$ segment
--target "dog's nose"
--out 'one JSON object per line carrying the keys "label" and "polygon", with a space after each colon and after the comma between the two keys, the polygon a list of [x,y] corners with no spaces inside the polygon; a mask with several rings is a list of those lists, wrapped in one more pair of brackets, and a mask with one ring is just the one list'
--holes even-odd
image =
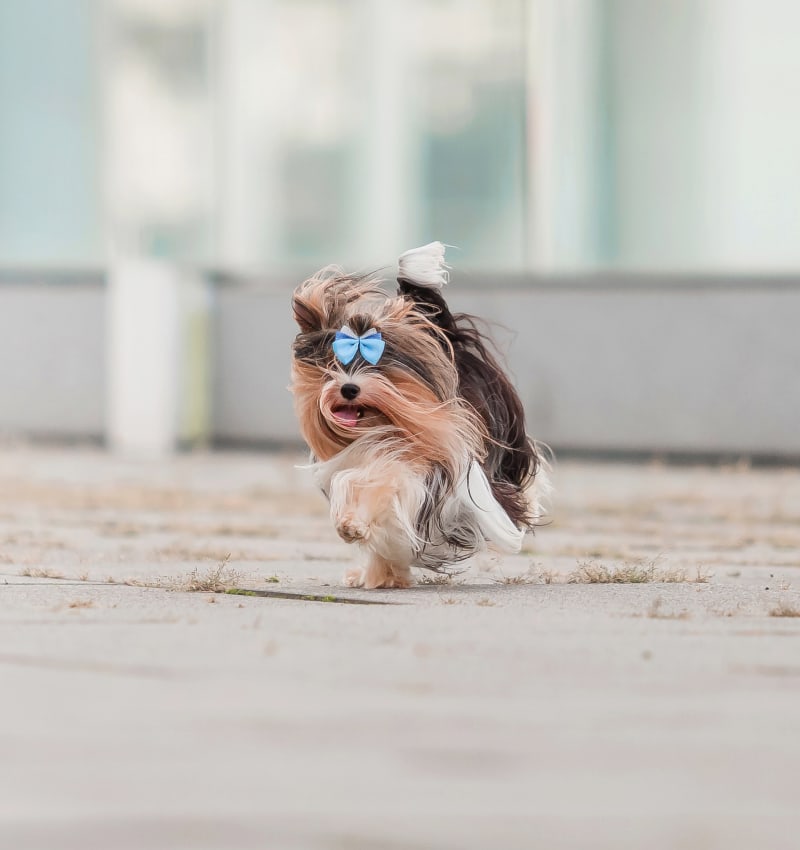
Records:
{"label": "dog's nose", "polygon": [[347,383],[342,386],[340,390],[341,394],[344,398],[348,400],[352,400],[357,397],[360,391],[360,387],[358,385],[351,383]]}

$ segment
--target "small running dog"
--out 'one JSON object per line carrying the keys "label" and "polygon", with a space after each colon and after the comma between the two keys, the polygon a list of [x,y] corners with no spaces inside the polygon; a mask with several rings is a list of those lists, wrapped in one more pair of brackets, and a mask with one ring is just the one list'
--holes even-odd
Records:
{"label": "small running dog", "polygon": [[511,553],[520,551],[523,537],[543,517],[541,500],[547,490],[546,464],[539,446],[526,435],[523,408],[515,389],[491,352],[488,340],[472,316],[450,312],[441,291],[449,279],[443,244],[436,242],[404,253],[399,259],[398,292],[394,297],[381,290],[376,276],[349,276],[336,267],[325,268],[299,286],[293,294],[293,313],[300,330],[293,345],[292,388],[302,433],[311,451],[315,479],[330,501],[330,513],[338,534],[347,542],[358,542],[366,555],[366,566],[346,572],[345,583],[358,588],[405,588],[413,584],[411,566],[446,572],[455,564],[487,548]]}

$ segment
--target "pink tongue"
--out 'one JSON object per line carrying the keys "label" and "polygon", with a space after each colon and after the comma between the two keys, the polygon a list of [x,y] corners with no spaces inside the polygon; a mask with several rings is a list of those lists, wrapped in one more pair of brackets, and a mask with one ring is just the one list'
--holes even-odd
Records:
{"label": "pink tongue", "polygon": [[350,426],[355,425],[358,421],[358,413],[356,408],[341,408],[341,409],[334,411],[334,417],[343,424]]}

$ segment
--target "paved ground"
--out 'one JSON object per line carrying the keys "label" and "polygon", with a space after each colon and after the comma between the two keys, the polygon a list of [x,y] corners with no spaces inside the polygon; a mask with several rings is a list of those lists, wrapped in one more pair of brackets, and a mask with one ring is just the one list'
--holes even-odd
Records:
{"label": "paved ground", "polygon": [[[133,464],[89,450],[6,448],[0,452],[0,843],[2,850],[73,848],[142,848],[384,850],[435,848],[796,848],[800,843],[800,615],[800,586],[800,472],[564,463],[558,470],[554,523],[538,533],[522,556],[490,562],[449,584],[425,583],[410,591],[368,592],[343,589],[338,580],[352,553],[330,529],[323,504],[294,458],[236,454],[185,456],[166,463]],[[190,591],[215,583],[262,591],[390,603],[361,605]],[[595,583],[608,578],[640,580],[634,583]]]}

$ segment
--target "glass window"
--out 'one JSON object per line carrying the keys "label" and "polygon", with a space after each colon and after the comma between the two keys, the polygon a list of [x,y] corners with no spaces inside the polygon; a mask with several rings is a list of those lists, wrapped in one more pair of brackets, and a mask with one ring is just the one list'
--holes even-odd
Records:
{"label": "glass window", "polygon": [[64,265],[98,264],[102,260],[103,224],[99,163],[102,154],[98,104],[98,65],[93,38],[92,3],[88,0],[4,0],[0,4],[0,264]]}

